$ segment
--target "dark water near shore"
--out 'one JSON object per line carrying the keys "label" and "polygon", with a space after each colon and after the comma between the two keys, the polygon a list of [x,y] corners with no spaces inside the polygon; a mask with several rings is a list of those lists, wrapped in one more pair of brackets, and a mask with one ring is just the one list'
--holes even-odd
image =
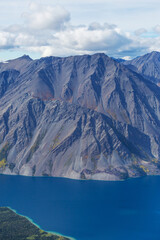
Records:
{"label": "dark water near shore", "polygon": [[137,179],[133,179],[122,182],[81,181],[71,180],[67,179],[35,177],[10,176],[0,175],[0,206],[9,206],[17,211],[17,212],[30,218],[44,230],[58,232],[64,235],[73,237],[79,240],[153,240],[160,240],[160,177],[146,177]]}

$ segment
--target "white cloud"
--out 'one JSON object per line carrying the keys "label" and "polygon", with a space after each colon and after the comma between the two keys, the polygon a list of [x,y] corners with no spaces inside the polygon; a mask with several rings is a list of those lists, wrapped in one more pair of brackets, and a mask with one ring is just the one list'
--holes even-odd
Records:
{"label": "white cloud", "polygon": [[23,13],[23,16],[25,20],[28,27],[32,29],[39,30],[45,29],[58,30],[63,29],[66,23],[70,20],[70,16],[69,12],[62,7],[58,6],[53,7],[46,5],[38,5],[40,4],[31,3],[30,6],[30,12],[26,13]]}
{"label": "white cloud", "polygon": [[13,47],[14,45],[15,47],[14,39],[15,41],[15,37],[14,34],[7,32],[0,31],[0,49],[9,49]]}
{"label": "white cloud", "polygon": [[21,50],[39,53],[44,57],[45,56],[54,55],[63,56],[79,54],[92,54],[96,52],[104,52],[107,54],[118,57],[127,56],[135,54],[136,50],[142,51],[147,44],[146,42],[133,37],[128,33],[122,32],[117,26],[105,23],[103,25],[98,23],[93,23],[88,26],[73,26],[69,25],[64,29],[56,31],[48,31],[48,29],[43,29],[40,31],[34,31],[29,28],[26,28],[22,26],[13,25],[0,32],[0,49],[19,49]]}
{"label": "white cloud", "polygon": [[141,28],[139,29],[138,29],[134,32],[136,36],[139,36],[145,33],[147,33],[147,30],[145,28]]}
{"label": "white cloud", "polygon": [[160,34],[160,25],[156,25],[153,29],[156,33]]}
{"label": "white cloud", "polygon": [[103,30],[108,29],[113,30],[111,29],[115,29],[118,27],[114,24],[112,24],[104,23],[103,25],[97,22],[91,22],[93,23],[89,24],[88,30],[92,30],[90,31],[95,30]]}
{"label": "white cloud", "polygon": [[77,51],[88,51],[92,52],[99,51],[107,51],[116,50],[129,43],[131,41],[125,35],[125,34],[120,33],[120,30],[116,29],[111,29],[109,25],[105,28],[103,28],[99,25],[100,26],[95,28],[91,30],[90,31],[90,27],[85,26],[74,28],[70,28],[60,32],[55,33],[53,41],[51,41],[52,45],[60,43],[59,44],[60,47],[66,46],[69,49],[74,49]]}
{"label": "white cloud", "polygon": [[[26,51],[38,53],[42,56],[56,55],[57,56],[65,56],[79,54],[91,54],[97,52],[103,52],[111,56],[124,58],[128,59],[147,52],[147,51],[160,50],[160,36],[153,37],[149,36],[146,39],[143,34],[148,31],[144,28],[138,28],[134,33],[124,31],[114,24],[110,24],[105,22],[103,23],[97,21],[81,25],[73,25],[70,16],[69,12],[65,9],[59,6],[43,5],[32,3],[29,11],[24,13],[23,16],[24,22],[21,24],[15,24],[5,27],[0,33],[0,49],[10,49],[24,51],[26,54]],[[160,34],[160,25],[158,25],[153,29],[156,33]]]}

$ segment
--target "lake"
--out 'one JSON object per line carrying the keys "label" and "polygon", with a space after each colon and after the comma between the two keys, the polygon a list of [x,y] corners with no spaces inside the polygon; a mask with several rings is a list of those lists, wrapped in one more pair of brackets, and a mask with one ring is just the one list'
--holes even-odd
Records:
{"label": "lake", "polygon": [[126,180],[128,181],[116,182],[90,181],[82,181],[58,178],[40,177],[34,177],[12,176],[0,175],[0,206],[8,206],[16,210],[20,214],[24,215],[30,218],[43,229],[47,231],[52,231],[60,233],[64,235],[73,237],[78,240],[153,240],[160,240],[160,176],[153,176]]}

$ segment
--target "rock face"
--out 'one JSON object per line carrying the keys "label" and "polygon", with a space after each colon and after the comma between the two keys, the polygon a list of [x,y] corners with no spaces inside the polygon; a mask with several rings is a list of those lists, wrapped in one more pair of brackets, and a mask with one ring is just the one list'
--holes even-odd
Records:
{"label": "rock face", "polygon": [[126,61],[123,63],[131,69],[135,71],[136,71],[141,74],[148,79],[157,84],[160,84],[160,53],[155,51],[153,52],[152,52],[140,57],[138,57],[130,61]]}
{"label": "rock face", "polygon": [[87,55],[63,58],[50,57],[33,60],[26,56],[4,63],[0,63],[0,172],[6,174],[18,174],[30,176],[54,176],[81,179],[112,180],[124,179],[149,174],[160,174],[160,149],[159,145],[160,135],[160,93],[159,88],[153,83],[127,67],[103,54],[96,54],[92,56]]}

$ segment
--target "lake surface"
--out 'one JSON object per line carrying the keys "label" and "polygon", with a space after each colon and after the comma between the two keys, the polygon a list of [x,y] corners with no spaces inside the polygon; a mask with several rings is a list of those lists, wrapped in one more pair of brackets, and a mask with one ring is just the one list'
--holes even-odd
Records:
{"label": "lake surface", "polygon": [[14,209],[20,214],[24,215],[30,218],[44,230],[57,232],[67,236],[71,236],[78,240],[160,240],[160,177],[154,177],[154,176],[128,180],[121,182],[84,181],[71,180],[58,178],[36,177],[8,176],[0,175],[0,206],[9,206]]}

